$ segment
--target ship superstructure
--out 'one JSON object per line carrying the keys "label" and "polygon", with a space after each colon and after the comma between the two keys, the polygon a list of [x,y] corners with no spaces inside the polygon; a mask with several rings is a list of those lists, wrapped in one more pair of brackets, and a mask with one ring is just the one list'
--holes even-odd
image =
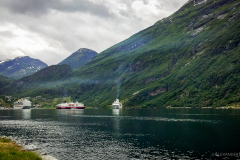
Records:
{"label": "ship superstructure", "polygon": [[31,105],[32,101],[31,103],[28,99],[20,98],[19,99],[19,100],[15,102],[14,103],[14,109],[30,109],[31,107]]}
{"label": "ship superstructure", "polygon": [[113,109],[122,109],[122,103],[118,100],[120,99],[117,99],[113,102],[112,107],[113,105]]}
{"label": "ship superstructure", "polygon": [[56,107],[56,109],[84,109],[85,107],[83,103],[77,103],[79,102],[73,103],[74,102],[69,103],[65,102],[65,103],[58,104]]}

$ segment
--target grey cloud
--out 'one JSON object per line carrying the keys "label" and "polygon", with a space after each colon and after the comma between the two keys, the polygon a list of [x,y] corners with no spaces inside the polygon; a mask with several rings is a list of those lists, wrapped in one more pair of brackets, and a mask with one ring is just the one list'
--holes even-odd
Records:
{"label": "grey cloud", "polygon": [[14,36],[12,32],[10,31],[0,31],[0,36],[2,37],[9,38],[13,38]]}
{"label": "grey cloud", "polygon": [[[12,52],[16,50],[20,50],[33,58],[37,58],[50,65],[58,63],[80,48],[88,48],[97,51],[98,53],[127,38],[141,30],[152,25],[157,21],[161,19],[163,15],[152,15],[153,19],[152,21],[146,21],[143,24],[143,20],[149,18],[137,14],[132,8],[132,2],[137,0],[94,0],[28,0],[0,0],[0,27],[8,27],[10,23],[28,33],[25,35],[18,35],[18,38],[23,38],[24,42],[24,36],[30,40],[29,48],[14,43],[15,35],[8,31],[0,32],[0,59],[14,58]],[[173,11],[180,7],[186,0],[175,0],[167,1],[159,0],[163,6],[157,6],[162,10]],[[38,43],[43,43],[42,49],[37,50],[30,50]],[[11,46],[6,39],[6,38],[11,37],[12,41]],[[127,9],[121,9],[120,5],[125,5]],[[148,4],[147,0],[144,2]],[[50,12],[54,10],[57,12]]]}
{"label": "grey cloud", "polygon": [[2,0],[0,3],[2,8],[3,7],[8,8],[9,11],[13,13],[24,14],[31,16],[40,16],[44,14],[48,14],[51,9],[56,10],[63,12],[82,12],[91,14],[104,17],[110,17],[114,16],[109,13],[109,8],[103,5],[97,4],[87,0],[73,0],[69,2],[68,1],[60,0]]}
{"label": "grey cloud", "polygon": [[6,8],[10,11],[14,13],[28,14],[32,14],[34,15],[38,14],[42,14],[46,12],[47,12],[48,8],[48,0],[10,0],[12,1],[7,0],[3,0],[0,2],[1,6],[2,7]]}
{"label": "grey cloud", "polygon": [[142,0],[145,5],[148,4],[149,1],[147,0]]}
{"label": "grey cloud", "polygon": [[[100,4],[96,4],[90,1],[84,0],[74,0],[70,3],[62,1],[59,2],[61,3],[52,3],[53,9],[60,10],[58,11],[73,12],[83,12],[99,16],[106,17],[110,17],[114,16],[109,13],[109,8],[104,5]],[[57,0],[52,0],[55,1]]]}
{"label": "grey cloud", "polygon": [[187,0],[172,0],[170,1],[162,1],[162,3],[164,6],[165,7],[167,8],[165,9],[169,9],[173,11],[174,11],[180,8],[178,7],[187,2]]}

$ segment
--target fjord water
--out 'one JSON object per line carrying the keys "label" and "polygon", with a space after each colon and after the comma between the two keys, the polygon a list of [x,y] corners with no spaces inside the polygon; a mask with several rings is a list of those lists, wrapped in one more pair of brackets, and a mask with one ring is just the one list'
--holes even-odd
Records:
{"label": "fjord water", "polygon": [[87,109],[83,110],[58,110],[33,109],[29,110],[0,110],[0,135],[13,136],[26,141],[39,147],[47,153],[59,159],[149,159],[161,159],[165,158],[188,159],[199,159],[214,158],[213,154],[218,153],[238,153],[240,141],[240,110],[225,110],[203,109],[154,109],[133,110]]}

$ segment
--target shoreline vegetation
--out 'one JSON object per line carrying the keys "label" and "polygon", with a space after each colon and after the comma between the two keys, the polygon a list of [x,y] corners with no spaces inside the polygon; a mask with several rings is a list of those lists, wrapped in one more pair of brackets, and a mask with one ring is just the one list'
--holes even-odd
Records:
{"label": "shoreline vegetation", "polygon": [[9,139],[4,137],[0,137],[0,159],[15,160],[19,159],[30,160],[42,160],[42,158],[38,155],[36,153],[25,150],[22,146],[19,146],[16,142],[12,141]]}
{"label": "shoreline vegetation", "polygon": [[[66,102],[65,101],[69,103],[73,101],[71,96],[67,97],[59,98],[48,99],[41,96],[37,96],[33,98],[30,98],[30,101],[32,101],[33,107],[32,109],[56,109],[56,105],[62,103]],[[144,106],[146,105],[140,106],[131,106],[125,107],[123,108],[126,109],[160,109],[164,108],[171,109],[180,109],[184,108],[188,109],[193,108],[212,109],[240,109],[240,103],[233,103],[225,106],[217,106],[219,107],[213,106],[206,106],[184,107],[185,106],[177,107],[172,107],[171,105],[167,106],[158,107]],[[14,98],[9,101],[10,100],[6,98],[9,97],[13,97],[11,96],[3,96],[1,97],[0,98],[0,109],[12,109],[13,107],[13,102],[17,99],[14,99]],[[92,105],[88,105],[88,103],[85,109],[112,109],[112,105],[101,106],[100,104],[99,106],[96,104]],[[124,102],[127,102],[123,100],[122,102],[124,107],[125,105],[124,104]],[[39,105],[40,103],[41,107],[36,107],[34,106]],[[1,105],[2,103],[2,107]]]}
{"label": "shoreline vegetation", "polygon": [[[214,107],[170,107],[172,106],[163,107],[155,108],[157,107],[152,108],[146,107],[147,108],[143,107],[141,107],[135,106],[137,107],[132,107],[122,108],[125,109],[164,109],[162,108],[171,109],[240,109],[240,105],[236,105],[238,106],[230,106]],[[87,107],[84,109],[112,109],[112,107],[106,107],[102,108],[94,107]],[[42,108],[30,108],[33,109],[56,109],[56,107],[44,107]],[[12,108],[5,108],[1,107],[3,108],[0,107],[0,111],[2,109],[8,110],[9,109],[14,109]]]}
{"label": "shoreline vegetation", "polygon": [[3,160],[25,160],[57,160],[57,159],[53,157],[48,155],[42,151],[38,148],[33,145],[29,145],[26,143],[20,140],[16,141],[17,140],[12,137],[0,136],[0,159]]}
{"label": "shoreline vegetation", "polygon": [[[183,108],[188,109],[240,109],[240,105],[238,106],[230,106],[214,107],[174,107],[168,106],[166,107],[152,108],[147,107],[149,108],[137,107],[132,107],[122,108],[125,109],[160,109],[164,108],[169,109],[185,109]],[[88,106],[84,109],[113,109],[111,105],[111,107],[100,108],[96,107],[88,107]],[[41,109],[56,109],[56,107],[44,107]]]}

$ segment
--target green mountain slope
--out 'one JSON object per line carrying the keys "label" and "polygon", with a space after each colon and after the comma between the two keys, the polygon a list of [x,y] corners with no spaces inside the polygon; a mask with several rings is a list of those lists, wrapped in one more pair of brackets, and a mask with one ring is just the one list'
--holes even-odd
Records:
{"label": "green mountain slope", "polygon": [[84,65],[88,62],[93,58],[98,55],[98,53],[92,50],[84,48],[82,48],[72,54],[64,60],[63,61],[59,63],[59,65],[64,64],[70,65],[73,68],[71,69],[76,69]]}
{"label": "green mountain slope", "polygon": [[[240,5],[239,1],[233,0],[209,0],[205,3],[195,5],[194,1],[191,0],[179,10],[169,17],[157,22],[152,26],[134,35],[128,39],[104,51],[80,68],[73,72],[72,76],[66,80],[61,82],[58,87],[56,82],[52,88],[46,89],[54,96],[59,96],[59,93],[55,93],[60,88],[64,86],[66,95],[70,95],[76,99],[90,106],[100,106],[104,107],[111,104],[116,97],[119,96],[125,107],[165,107],[169,106],[176,107],[182,106],[193,107],[222,106],[240,102],[240,55]],[[37,94],[44,93],[41,91],[35,92],[31,89],[25,89],[24,84],[18,84],[23,88],[17,93],[32,94]]]}
{"label": "green mountain slope", "polygon": [[[240,25],[239,16],[240,6],[238,1],[217,0],[219,1],[210,0],[205,4],[195,6],[192,0],[184,6],[177,12],[171,16],[158,22],[154,25],[134,35],[128,39],[106,50],[89,63],[78,70],[77,77],[95,79],[103,82],[100,84],[92,84],[78,96],[87,101],[96,99],[100,102],[107,102],[104,104],[111,104],[112,100],[117,96],[118,83],[121,84],[120,91],[120,99],[125,100],[125,106],[157,107],[160,106],[189,106],[193,107],[206,106],[220,106],[235,102],[239,102],[239,71],[240,67],[239,63]],[[89,95],[97,95],[95,97]],[[80,84],[79,88],[83,87]]]}
{"label": "green mountain slope", "polygon": [[8,85],[12,83],[13,80],[4,76],[0,75],[0,89],[1,89]]}
{"label": "green mountain slope", "polygon": [[7,95],[13,95],[13,94],[18,97],[31,97],[40,95],[44,95],[45,97],[52,98],[56,96],[56,97],[60,97],[65,96],[65,87],[60,85],[64,84],[65,83],[63,82],[73,75],[71,67],[68,65],[54,65],[45,68],[29,76],[24,77],[18,80],[16,80],[11,83],[1,90],[1,93]]}

